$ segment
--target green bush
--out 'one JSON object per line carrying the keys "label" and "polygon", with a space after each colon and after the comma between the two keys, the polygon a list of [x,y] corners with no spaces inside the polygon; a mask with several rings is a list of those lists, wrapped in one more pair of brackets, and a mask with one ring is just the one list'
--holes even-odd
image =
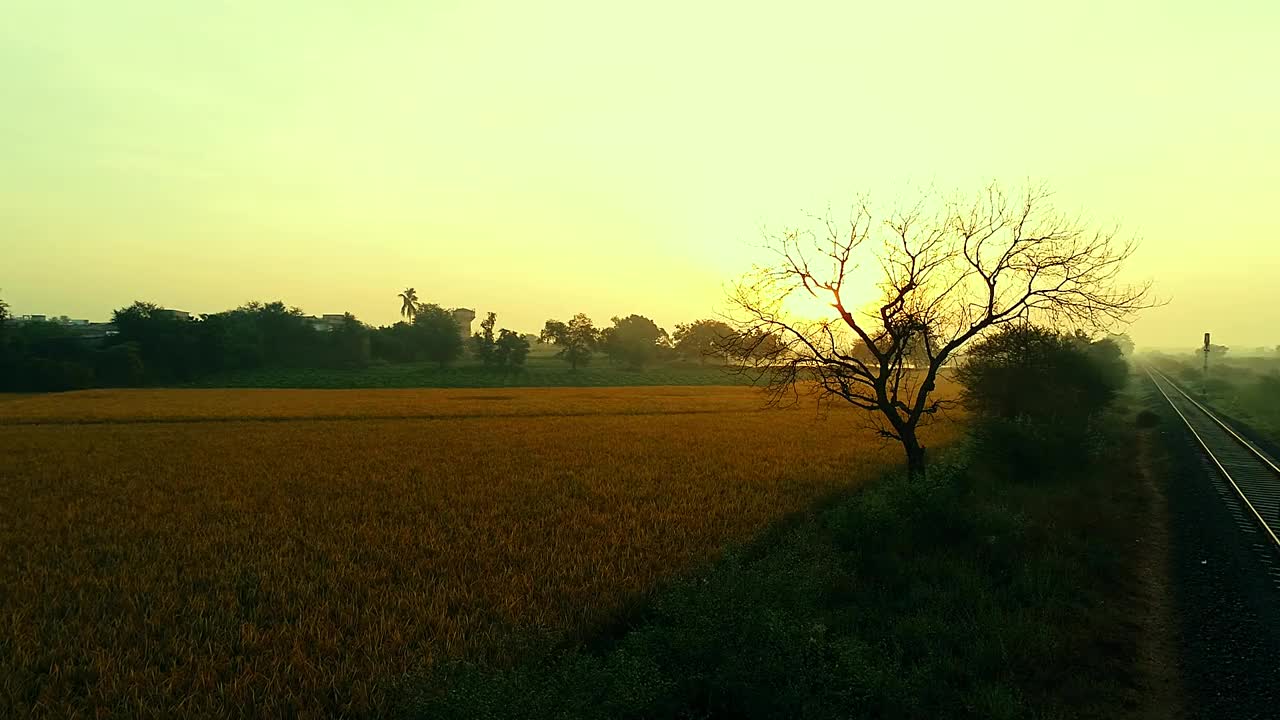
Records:
{"label": "green bush", "polygon": [[1002,463],[1002,470],[1017,477],[1042,477],[1078,463],[1081,456],[1095,450],[1094,419],[1109,406],[1128,379],[1129,369],[1118,347],[1111,339],[1093,342],[1081,334],[1069,335],[1031,325],[1008,326],[976,343],[956,368],[956,377],[963,387],[963,402],[972,415],[974,436],[987,460]]}
{"label": "green bush", "polygon": [[25,388],[41,392],[57,392],[83,389],[94,386],[94,374],[92,368],[79,362],[56,360],[44,358],[31,358],[25,363]]}
{"label": "green bush", "polygon": [[95,374],[99,383],[114,387],[131,387],[141,384],[144,378],[144,367],[138,347],[130,342],[108,347],[95,353]]}

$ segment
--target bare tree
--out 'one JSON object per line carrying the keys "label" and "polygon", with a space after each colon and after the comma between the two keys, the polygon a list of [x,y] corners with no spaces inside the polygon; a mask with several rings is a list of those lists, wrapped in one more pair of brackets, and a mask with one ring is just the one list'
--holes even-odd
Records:
{"label": "bare tree", "polygon": [[[854,208],[846,225],[818,217],[820,231],[791,230],[768,239],[779,260],[772,267],[759,267],[735,287],[730,299],[737,333],[746,343],[767,335],[780,339],[767,353],[745,352],[776,403],[804,393],[816,393],[820,402],[837,398],[868,411],[878,432],[902,443],[912,477],[925,473],[925,450],[917,432],[953,401],[932,396],[941,370],[954,354],[989,328],[1022,321],[1101,330],[1130,319],[1138,310],[1151,306],[1149,284],[1127,285],[1120,282],[1119,271],[1135,249],[1134,241],[1119,238],[1115,230],[1096,229],[1054,210],[1045,187],[1032,187],[1013,201],[994,183],[971,200],[925,201],[878,221],[865,201]],[[858,292],[847,283],[861,261],[879,264],[878,300],[865,307],[852,307],[847,297]],[[830,305],[831,318],[799,319],[785,305],[793,294],[809,295]]]}

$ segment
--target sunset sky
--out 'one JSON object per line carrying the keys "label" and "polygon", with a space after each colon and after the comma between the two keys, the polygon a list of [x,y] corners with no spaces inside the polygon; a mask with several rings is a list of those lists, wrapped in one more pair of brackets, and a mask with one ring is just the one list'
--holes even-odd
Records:
{"label": "sunset sky", "polygon": [[395,320],[399,290],[412,284],[424,300],[497,312],[500,325],[533,332],[550,316],[647,314],[664,326],[714,313],[722,305],[723,285],[750,266],[762,227],[784,227],[862,192],[890,200],[915,187],[974,189],[991,180],[1048,182],[1060,206],[1121,227],[1144,241],[1129,274],[1152,281],[1169,305],[1149,312],[1130,331],[1141,346],[1195,346],[1206,329],[1233,348],[1280,342],[1280,7],[1269,2],[941,2],[639,3],[624,11],[617,3],[344,2],[264,0],[229,2],[7,0],[0,26],[0,294],[15,311],[100,319],[137,298],[199,313],[277,297],[313,313],[350,311],[376,325]]}

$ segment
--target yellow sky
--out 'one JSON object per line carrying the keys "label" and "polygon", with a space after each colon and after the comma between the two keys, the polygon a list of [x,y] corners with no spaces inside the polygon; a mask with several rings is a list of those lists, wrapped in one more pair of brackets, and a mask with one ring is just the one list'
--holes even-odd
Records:
{"label": "yellow sky", "polygon": [[0,36],[0,290],[16,312],[99,318],[137,298],[201,313],[278,297],[314,313],[350,311],[372,323],[394,320],[399,289],[412,284],[424,300],[499,312],[499,324],[534,331],[549,317],[643,313],[668,327],[720,308],[724,284],[749,265],[761,226],[781,227],[863,191],[891,200],[908,187],[971,188],[995,178],[1015,184],[1031,177],[1053,185],[1060,205],[1124,227],[1145,240],[1132,274],[1154,280],[1169,306],[1152,311],[1131,330],[1141,345],[1196,345],[1204,329],[1233,347],[1280,343],[1280,82],[1280,8],[1267,2],[672,3],[515,3],[262,1],[226,2],[6,0]]}

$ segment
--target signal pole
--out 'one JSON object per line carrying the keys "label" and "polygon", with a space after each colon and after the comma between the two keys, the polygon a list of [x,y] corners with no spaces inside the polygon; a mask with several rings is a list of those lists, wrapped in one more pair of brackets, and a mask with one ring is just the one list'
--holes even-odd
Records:
{"label": "signal pole", "polygon": [[1210,350],[1211,334],[1207,331],[1204,335],[1202,378],[1202,395],[1207,401],[1207,374]]}

